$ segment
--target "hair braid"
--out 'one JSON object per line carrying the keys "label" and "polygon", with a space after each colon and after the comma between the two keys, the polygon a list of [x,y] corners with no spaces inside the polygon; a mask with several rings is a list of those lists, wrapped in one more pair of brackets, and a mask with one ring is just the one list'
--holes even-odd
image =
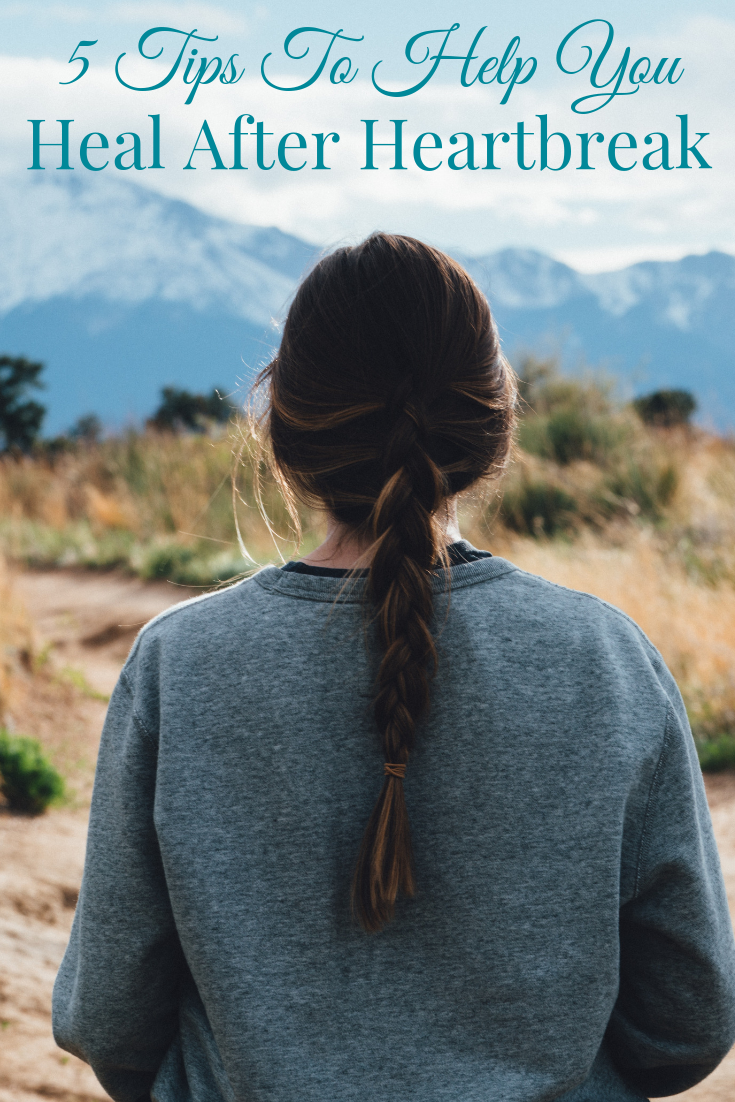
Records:
{"label": "hair braid", "polygon": [[[429,680],[437,659],[431,628],[433,609],[432,573],[439,552],[437,527],[433,516],[447,495],[446,480],[421,445],[421,424],[416,408],[406,405],[386,443],[385,461],[388,477],[370,516],[375,547],[368,578],[368,588],[376,619],[382,658],[378,675],[378,691],[374,703],[375,718],[382,737],[386,761],[406,765],[414,743],[416,726],[429,707]],[[374,933],[392,918],[399,890],[410,896],[414,890],[409,822],[402,777],[388,773],[365,831],[353,879],[352,908],[366,930]]]}

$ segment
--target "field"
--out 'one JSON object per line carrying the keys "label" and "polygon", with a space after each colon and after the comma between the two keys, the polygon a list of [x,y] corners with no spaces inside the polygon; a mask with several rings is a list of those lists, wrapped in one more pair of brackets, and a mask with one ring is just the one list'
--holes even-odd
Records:
{"label": "field", "polygon": [[[55,1049],[49,1030],[50,988],[68,933],[81,874],[87,809],[104,706],[138,626],[168,605],[263,563],[296,554],[285,509],[266,475],[263,497],[277,540],[259,513],[252,487],[253,451],[245,429],[197,434],[131,433],[97,443],[78,442],[24,457],[0,457],[0,720],[38,739],[67,782],[67,800],[36,819],[0,812],[0,1102],[27,1102],[50,1097],[72,1102],[106,1097],[85,1065]],[[599,378],[565,381],[547,365],[529,363],[525,372],[526,414],[522,420],[516,456],[503,484],[504,497],[487,492],[461,504],[461,529],[472,542],[560,584],[592,592],[629,612],[663,653],[683,692],[703,763],[708,769],[735,766],[735,442],[683,425],[647,425]],[[706,782],[732,908],[735,913],[735,771],[707,772]],[[715,1102],[735,1097],[735,1053],[705,1083],[677,1098]],[[302,511],[303,550],[317,544],[322,522],[317,514]],[[233,520],[232,471],[238,522]]]}

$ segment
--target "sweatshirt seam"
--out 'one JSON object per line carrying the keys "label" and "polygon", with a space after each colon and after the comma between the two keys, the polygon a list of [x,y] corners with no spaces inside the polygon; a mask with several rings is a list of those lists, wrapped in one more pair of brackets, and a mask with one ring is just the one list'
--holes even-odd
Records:
{"label": "sweatshirt seam", "polygon": [[171,606],[159,613],[141,627],[129,654],[128,661],[135,655],[143,635],[152,627],[162,621],[190,607],[221,596],[238,588],[258,576],[254,574],[246,578],[242,578],[233,583],[187,599]]}
{"label": "sweatshirt seam", "polygon": [[127,691],[130,696],[132,704],[132,718],[140,733],[142,733],[154,750],[157,749],[155,740],[137,711],[135,705],[135,695],[129,678],[124,668],[120,675],[120,682]]}
{"label": "sweatshirt seam", "polygon": [[671,721],[673,717],[673,704],[667,699],[663,738],[661,748],[650,787],[643,820],[633,895],[633,900],[639,896],[643,865],[648,852],[650,835],[650,822],[653,816],[659,795],[665,757],[671,741]]}

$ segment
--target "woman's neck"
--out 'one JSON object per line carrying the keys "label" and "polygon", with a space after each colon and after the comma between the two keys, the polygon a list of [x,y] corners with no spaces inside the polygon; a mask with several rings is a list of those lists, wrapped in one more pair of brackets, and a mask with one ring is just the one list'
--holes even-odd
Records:
{"label": "woman's neck", "polygon": [[[329,515],[326,539],[315,549],[300,561],[315,566],[339,569],[350,569],[356,565],[367,566],[370,560],[370,541],[360,541],[355,534],[354,530]],[[442,530],[447,544],[457,542],[461,537],[458,525],[456,499],[447,502],[446,510],[442,517]]]}

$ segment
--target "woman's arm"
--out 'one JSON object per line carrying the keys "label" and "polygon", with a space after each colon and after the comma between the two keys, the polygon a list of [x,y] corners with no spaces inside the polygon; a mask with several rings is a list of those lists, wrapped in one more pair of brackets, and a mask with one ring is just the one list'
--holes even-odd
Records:
{"label": "woman's arm", "polygon": [[707,1076],[725,1056],[735,1039],[735,950],[731,920],[699,764],[683,705],[672,679],[664,743],[649,798],[642,837],[635,896],[620,912],[620,993],[606,1034],[611,1054],[624,1076],[651,1098],[682,1092]]}
{"label": "woman's arm", "polygon": [[89,1063],[101,1083],[116,1102],[134,1102],[149,1095],[156,1073],[177,1029],[178,990],[184,964],[169,901],[153,818],[157,747],[135,713],[132,688],[124,671],[111,699],[101,743],[92,803],[84,875],[70,940],[54,987],[53,1026],[56,1043]]}

